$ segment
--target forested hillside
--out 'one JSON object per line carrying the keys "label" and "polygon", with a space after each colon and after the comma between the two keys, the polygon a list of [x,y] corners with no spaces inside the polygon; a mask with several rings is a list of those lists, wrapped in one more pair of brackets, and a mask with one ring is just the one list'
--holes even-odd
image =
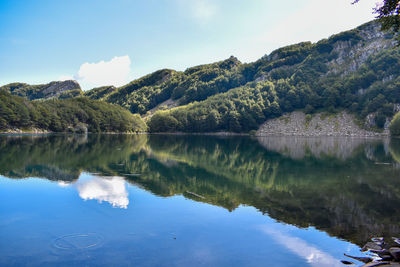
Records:
{"label": "forested hillside", "polygon": [[303,110],[307,113],[313,113],[319,111],[334,112],[342,109],[346,109],[363,119],[369,116],[371,127],[384,128],[395,112],[399,111],[400,95],[400,47],[394,47],[395,43],[392,35],[380,32],[377,23],[368,23],[354,30],[335,35],[330,38],[314,44],[310,43],[302,43],[282,48],[275,51],[254,63],[242,65],[239,69],[241,74],[248,82],[244,85],[230,90],[224,93],[212,96],[203,101],[193,103],[165,111],[158,111],[148,122],[150,130],[155,132],[172,131],[222,131],[245,132],[257,128],[263,121],[294,110]]}
{"label": "forested hillside", "polygon": [[246,81],[241,71],[242,64],[236,58],[232,57],[227,60],[211,64],[194,67],[188,69],[184,72],[179,72],[172,70],[164,69],[155,72],[119,88],[112,88],[108,87],[96,88],[85,93],[89,97],[93,99],[101,99],[107,102],[118,104],[128,109],[133,113],[138,113],[143,114],[163,102],[169,99],[178,100],[180,104],[186,104],[195,101],[201,101],[212,95],[226,91],[244,84]]}
{"label": "forested hillside", "polygon": [[[372,21],[352,30],[337,34],[316,43],[305,42],[280,48],[252,63],[244,64],[234,57],[216,63],[192,67],[183,72],[166,69],[157,71],[121,87],[106,86],[92,89],[83,93],[78,89],[67,90],[49,94],[49,90],[24,84],[12,84],[0,87],[1,90],[30,99],[49,98],[67,98],[82,97],[93,100],[98,100],[118,105],[134,113],[145,115],[150,132],[208,132],[221,131],[246,132],[257,129],[264,121],[295,110],[301,110],[309,114],[320,112],[333,113],[342,110],[347,110],[363,121],[365,127],[376,129],[387,128],[393,115],[400,110],[400,48],[397,44],[396,36],[388,32],[381,32],[379,23]],[[173,104],[168,107],[161,106],[167,101]]]}
{"label": "forested hillside", "polygon": [[32,100],[39,99],[58,98],[62,99],[76,97],[81,95],[82,91],[80,86],[78,82],[71,80],[61,81],[51,82],[47,84],[34,85],[30,85],[25,83],[13,83],[0,87],[0,91],[6,91],[14,95],[20,96]]}
{"label": "forested hillside", "polygon": [[34,129],[45,130],[55,132],[75,132],[82,133],[87,131],[94,132],[127,132],[146,131],[146,125],[138,115],[133,115],[128,111],[118,106],[98,101],[83,98],[65,99],[61,100],[55,99],[43,101],[30,101],[18,96],[13,96],[4,91],[0,91],[0,131],[13,130],[29,130]]}

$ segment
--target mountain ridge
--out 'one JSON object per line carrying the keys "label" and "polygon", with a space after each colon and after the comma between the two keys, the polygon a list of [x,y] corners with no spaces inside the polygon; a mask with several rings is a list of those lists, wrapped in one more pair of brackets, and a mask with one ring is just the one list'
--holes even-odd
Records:
{"label": "mountain ridge", "polygon": [[[290,45],[277,49],[254,62],[243,63],[233,56],[225,60],[192,67],[182,71],[163,69],[156,71],[120,87],[106,86],[85,91],[68,91],[60,93],[54,97],[74,98],[82,97],[118,105],[127,109],[132,113],[138,113],[145,117],[151,132],[214,132],[218,131],[245,132],[255,130],[265,121],[296,110],[311,114],[318,112],[334,113],[344,109],[364,120],[369,128],[383,128],[397,111],[400,101],[400,52],[394,34],[380,31],[380,24],[376,21],[371,21],[351,30],[340,33],[314,43],[306,42]],[[161,103],[173,103],[173,105],[163,107]],[[7,85],[0,88],[7,91]],[[8,90],[11,94],[15,94],[13,90]]]}

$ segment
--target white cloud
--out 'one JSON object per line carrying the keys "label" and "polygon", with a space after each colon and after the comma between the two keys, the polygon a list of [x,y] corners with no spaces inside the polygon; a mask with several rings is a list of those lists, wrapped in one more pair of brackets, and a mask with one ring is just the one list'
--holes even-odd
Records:
{"label": "white cloud", "polygon": [[178,3],[184,11],[199,23],[201,24],[205,24],[212,18],[217,14],[218,8],[218,7],[215,0],[214,1],[210,0],[178,0]]}
{"label": "white cloud", "polygon": [[93,176],[88,179],[78,180],[76,184],[77,189],[80,197],[85,200],[90,200],[95,199],[100,203],[103,201],[110,203],[114,207],[122,208],[126,209],[129,203],[128,192],[126,188],[126,184],[125,180],[121,177],[105,177]]}
{"label": "white cloud", "polygon": [[194,1],[194,3],[192,7],[192,11],[195,17],[200,20],[207,20],[214,16],[216,14],[217,10],[217,6],[209,0],[196,0],[198,1]]}
{"label": "white cloud", "polygon": [[[95,87],[108,85],[121,86],[129,82],[129,80],[131,69],[131,61],[129,55],[124,55],[126,56],[115,57],[108,61],[103,60],[99,62],[95,63],[91,63],[87,62],[81,65],[79,71],[74,77],[81,85],[81,87],[85,90]],[[70,76],[62,76],[63,79]]]}

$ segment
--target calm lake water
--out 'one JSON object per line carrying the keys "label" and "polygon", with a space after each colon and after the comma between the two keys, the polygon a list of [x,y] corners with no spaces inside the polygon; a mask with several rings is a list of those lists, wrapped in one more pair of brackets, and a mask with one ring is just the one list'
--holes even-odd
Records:
{"label": "calm lake water", "polygon": [[125,266],[342,266],[343,254],[361,255],[358,249],[372,236],[400,236],[400,140],[386,140],[333,138],[265,137],[165,136],[129,136],[107,135],[72,136],[4,136],[0,137],[0,266],[71,266],[75,265],[96,266],[100,265]]}

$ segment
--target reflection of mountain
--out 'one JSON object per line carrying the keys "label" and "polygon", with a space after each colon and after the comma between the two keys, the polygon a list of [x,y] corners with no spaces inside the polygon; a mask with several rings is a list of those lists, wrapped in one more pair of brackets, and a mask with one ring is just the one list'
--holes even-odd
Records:
{"label": "reflection of mountain", "polygon": [[[243,137],[163,136],[90,136],[79,143],[73,138],[60,136],[33,138],[26,137],[9,139],[4,136],[0,138],[0,174],[10,177],[25,177],[34,176],[69,182],[74,181],[81,171],[94,172],[109,176],[123,176],[128,181],[139,185],[155,194],[166,196],[182,194],[188,198],[224,207],[231,211],[241,204],[253,206],[277,220],[303,227],[314,226],[336,236],[361,244],[372,234],[397,235],[400,231],[400,190],[399,169],[392,167],[400,150],[399,140],[391,140],[389,147],[380,141],[337,139],[333,141],[321,139],[316,143],[304,145],[298,140],[267,139],[259,140]],[[127,207],[127,198],[121,186],[109,191],[112,186],[97,178],[88,182],[93,191],[86,191],[80,180],[76,184],[83,198],[107,201],[116,206]],[[327,147],[339,147],[334,152],[321,153]],[[115,184],[121,184],[119,179]],[[283,148],[278,144],[284,144]]]}
{"label": "reflection of mountain", "polygon": [[[317,158],[326,157],[333,157],[343,159],[350,158],[355,151],[360,145],[373,143],[372,139],[360,138],[327,137],[304,137],[292,136],[294,137],[286,136],[280,137],[257,137],[260,144],[269,150],[274,151],[294,159],[302,159],[306,156],[312,156]],[[374,140],[379,143],[381,140]]]}
{"label": "reflection of mountain", "polygon": [[104,174],[109,174],[113,166],[126,159],[136,150],[143,146],[143,142],[147,142],[145,138],[128,138],[121,136],[93,135],[88,138],[84,135],[80,136],[3,136],[0,136],[0,173],[6,176],[16,178],[33,177],[40,177],[52,180],[74,181],[78,178],[81,171],[90,170],[94,172],[100,172]]}

